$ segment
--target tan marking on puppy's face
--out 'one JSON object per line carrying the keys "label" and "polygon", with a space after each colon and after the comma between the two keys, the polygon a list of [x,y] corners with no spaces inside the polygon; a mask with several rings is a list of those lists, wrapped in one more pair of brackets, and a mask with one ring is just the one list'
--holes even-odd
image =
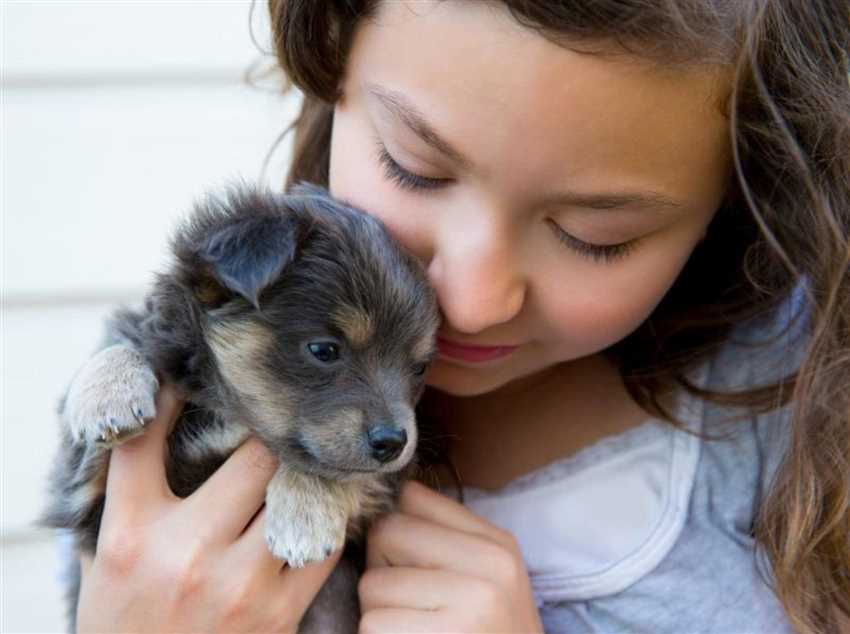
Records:
{"label": "tan marking on puppy's face", "polygon": [[211,277],[206,277],[194,287],[194,291],[195,297],[203,304],[207,306],[214,306],[223,302],[227,295],[224,289]]}
{"label": "tan marking on puppy's face", "polygon": [[357,470],[365,469],[377,472],[392,472],[403,468],[413,457],[417,441],[417,432],[415,416],[411,407],[405,404],[398,404],[390,409],[390,421],[399,428],[405,430],[408,439],[404,449],[398,457],[385,464],[378,463],[371,454],[365,438],[366,430],[366,419],[363,411],[353,407],[342,408],[331,417],[323,420],[321,425],[306,427],[301,433],[301,437],[315,458],[324,465],[344,471],[348,469]]}
{"label": "tan marking on puppy's face", "polygon": [[282,424],[290,419],[290,408],[286,391],[280,381],[275,381],[263,368],[262,360],[266,357],[274,342],[274,334],[263,326],[251,321],[244,320],[236,322],[224,322],[213,325],[209,331],[208,340],[220,371],[225,380],[237,391],[242,401],[258,421],[265,427],[276,432],[283,431]]}
{"label": "tan marking on puppy's face", "polygon": [[374,334],[375,329],[374,322],[371,316],[359,309],[349,306],[343,306],[334,311],[333,319],[337,326],[345,333],[346,337],[353,347],[365,347],[370,341]]}
{"label": "tan marking on puppy's face", "polygon": [[435,348],[434,337],[420,337],[415,343],[413,349],[413,358],[418,360],[430,357],[434,352]]}
{"label": "tan marking on puppy's face", "polygon": [[346,407],[338,410],[333,417],[324,421],[322,425],[309,427],[302,432],[311,450],[320,461],[339,468],[361,466],[366,459],[362,452],[363,443],[362,438],[364,427],[364,419],[363,412],[353,407]]}
{"label": "tan marking on puppy's face", "polygon": [[414,343],[412,352],[414,357],[417,361],[431,358],[435,355],[437,346],[436,343],[436,337],[439,326],[439,317],[435,312],[428,321],[424,328],[425,331]]}

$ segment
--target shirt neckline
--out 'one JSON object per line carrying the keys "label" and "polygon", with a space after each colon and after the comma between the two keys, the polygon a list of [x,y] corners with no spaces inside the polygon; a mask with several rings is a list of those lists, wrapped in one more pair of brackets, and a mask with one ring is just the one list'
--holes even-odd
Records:
{"label": "shirt neckline", "polygon": [[518,494],[577,474],[607,458],[656,437],[662,429],[670,426],[656,417],[651,417],[638,425],[612,435],[603,437],[567,456],[555,460],[514,478],[497,489],[490,490],[468,485],[463,485],[465,499],[477,499],[493,497],[504,497]]}
{"label": "shirt neckline", "polygon": [[[464,486],[465,501],[473,511],[492,522],[515,533],[528,566],[533,590],[538,604],[585,600],[616,594],[651,572],[672,549],[685,525],[701,450],[700,437],[686,433],[657,418],[651,418],[637,426],[599,440],[575,453],[522,475],[493,491]],[[705,402],[682,391],[673,408],[674,413],[692,433],[701,431]],[[696,369],[697,384],[702,384],[708,374],[709,364]],[[611,521],[611,511],[626,513],[620,520]],[[618,505],[630,506],[635,511],[617,510]],[[595,490],[585,494],[582,483]],[[592,545],[589,552],[583,545]]]}

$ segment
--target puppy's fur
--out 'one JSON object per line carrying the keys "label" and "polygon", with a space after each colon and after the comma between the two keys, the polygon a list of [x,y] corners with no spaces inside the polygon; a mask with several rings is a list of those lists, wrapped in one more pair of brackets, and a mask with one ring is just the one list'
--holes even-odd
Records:
{"label": "puppy's fur", "polygon": [[[424,388],[423,373],[433,355],[438,316],[435,297],[417,260],[402,250],[374,217],[332,199],[319,187],[300,185],[284,196],[242,186],[201,203],[172,240],[173,262],[169,271],[158,276],[142,310],[119,310],[108,323],[105,345],[76,375],[59,408],[63,437],[52,475],[50,504],[45,520],[48,525],[72,529],[79,550],[94,552],[101,518],[110,446],[139,434],[154,415],[154,396],[161,378],[173,382],[188,401],[169,439],[168,479],[176,495],[188,496],[206,480],[247,436],[258,436],[281,462],[267,489],[265,533],[271,553],[295,567],[323,559],[349,539],[344,557],[302,622],[302,631],[356,631],[358,620],[356,585],[363,557],[358,539],[370,518],[392,508],[401,478],[411,466],[418,433],[413,409]],[[78,570],[69,598],[72,629],[79,587]]]}

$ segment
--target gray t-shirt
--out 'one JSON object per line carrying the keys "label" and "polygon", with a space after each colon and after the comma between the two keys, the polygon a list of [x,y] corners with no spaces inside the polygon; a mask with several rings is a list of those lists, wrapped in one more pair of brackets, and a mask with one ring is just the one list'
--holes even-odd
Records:
{"label": "gray t-shirt", "polygon": [[[792,631],[779,601],[767,584],[771,573],[765,556],[756,557],[751,527],[760,499],[765,496],[788,443],[791,406],[723,425],[718,421],[746,413],[682,395],[675,411],[694,430],[731,433],[725,441],[704,441],[655,420],[596,443],[567,458],[520,477],[494,493],[466,488],[466,503],[473,511],[514,533],[523,552],[546,631],[576,634],[591,632],[610,634],[623,632],[741,634],[777,634]],[[773,315],[736,327],[731,340],[709,361],[691,375],[697,384],[722,390],[755,387],[792,373],[799,367],[807,342],[804,318],[766,347],[751,345],[783,331],[800,306],[799,290]]]}

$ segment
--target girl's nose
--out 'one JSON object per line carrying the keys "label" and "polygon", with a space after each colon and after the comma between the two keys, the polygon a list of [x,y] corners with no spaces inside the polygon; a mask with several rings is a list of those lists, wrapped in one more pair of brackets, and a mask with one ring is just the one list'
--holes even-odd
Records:
{"label": "girl's nose", "polygon": [[467,334],[474,334],[496,325],[510,321],[519,313],[525,300],[526,282],[519,255],[508,231],[495,228],[472,227],[464,231],[453,230],[435,240],[428,269],[429,280],[436,290],[441,310],[452,329]]}

